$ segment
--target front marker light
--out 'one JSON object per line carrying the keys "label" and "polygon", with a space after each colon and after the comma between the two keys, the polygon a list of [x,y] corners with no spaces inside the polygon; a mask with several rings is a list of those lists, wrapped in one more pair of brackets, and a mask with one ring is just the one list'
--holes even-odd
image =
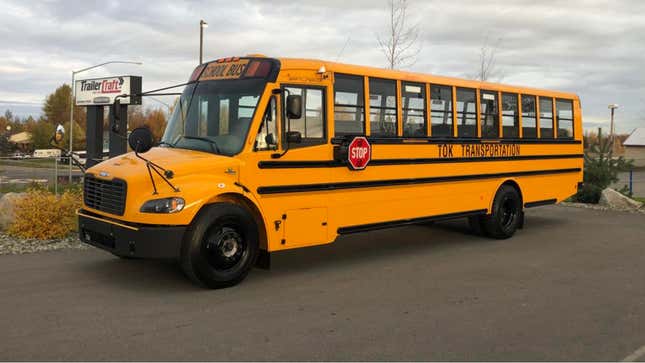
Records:
{"label": "front marker light", "polygon": [[183,198],[175,197],[170,197],[172,198],[167,198],[150,200],[144,203],[140,209],[140,212],[145,213],[176,213],[182,210],[185,206],[185,202]]}

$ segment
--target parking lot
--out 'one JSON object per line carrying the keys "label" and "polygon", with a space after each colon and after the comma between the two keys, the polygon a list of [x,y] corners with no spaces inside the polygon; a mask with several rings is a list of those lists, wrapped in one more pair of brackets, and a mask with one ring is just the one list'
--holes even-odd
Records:
{"label": "parking lot", "polygon": [[95,249],[0,256],[0,360],[460,360],[623,360],[645,345],[645,215],[554,206],[529,210],[525,228],[510,240],[490,240],[467,234],[465,220],[408,227],[343,237],[332,245],[284,252],[274,256],[272,270],[254,270],[242,284],[229,289],[212,291],[192,286],[175,265],[167,262],[121,260]]}

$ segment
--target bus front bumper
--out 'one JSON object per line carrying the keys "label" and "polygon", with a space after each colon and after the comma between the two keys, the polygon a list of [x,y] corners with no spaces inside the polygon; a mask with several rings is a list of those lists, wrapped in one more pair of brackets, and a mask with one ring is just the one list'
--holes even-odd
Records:
{"label": "bus front bumper", "polygon": [[166,226],[132,225],[108,220],[80,209],[78,213],[79,237],[82,242],[107,251],[117,256],[126,257],[157,259],[175,259],[180,257],[181,245],[187,226]]}

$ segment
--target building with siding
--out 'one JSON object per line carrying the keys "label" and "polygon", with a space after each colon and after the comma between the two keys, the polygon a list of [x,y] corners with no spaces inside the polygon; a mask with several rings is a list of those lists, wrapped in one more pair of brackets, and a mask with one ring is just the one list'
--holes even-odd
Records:
{"label": "building with siding", "polygon": [[634,130],[625,141],[623,144],[625,151],[625,157],[627,160],[632,159],[634,160],[634,166],[645,167],[645,127],[641,127]]}

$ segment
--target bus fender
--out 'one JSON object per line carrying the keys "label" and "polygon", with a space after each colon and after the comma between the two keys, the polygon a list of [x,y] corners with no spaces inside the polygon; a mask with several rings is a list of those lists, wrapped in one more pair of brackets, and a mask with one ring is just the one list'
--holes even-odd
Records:
{"label": "bus fender", "polygon": [[[259,240],[260,254],[263,255],[262,251],[268,251],[268,243],[266,229],[266,224],[264,220],[263,215],[254,197],[249,193],[245,193],[240,187],[239,191],[233,189],[225,190],[224,193],[218,194],[213,196],[205,202],[193,220],[196,219],[197,215],[207,206],[214,203],[229,203],[241,206],[248,211],[255,221],[260,235]],[[257,260],[261,260],[264,258],[260,258]]]}
{"label": "bus fender", "polygon": [[[520,203],[522,207],[524,205],[523,200],[523,193],[518,181],[512,178],[511,179],[507,179],[499,183],[496,189],[495,188],[495,192],[489,202],[489,206],[487,210],[492,211],[495,196],[498,190],[504,185],[508,185],[516,189],[520,197]],[[523,225],[523,217],[524,213],[522,212],[520,223],[520,229]]]}

